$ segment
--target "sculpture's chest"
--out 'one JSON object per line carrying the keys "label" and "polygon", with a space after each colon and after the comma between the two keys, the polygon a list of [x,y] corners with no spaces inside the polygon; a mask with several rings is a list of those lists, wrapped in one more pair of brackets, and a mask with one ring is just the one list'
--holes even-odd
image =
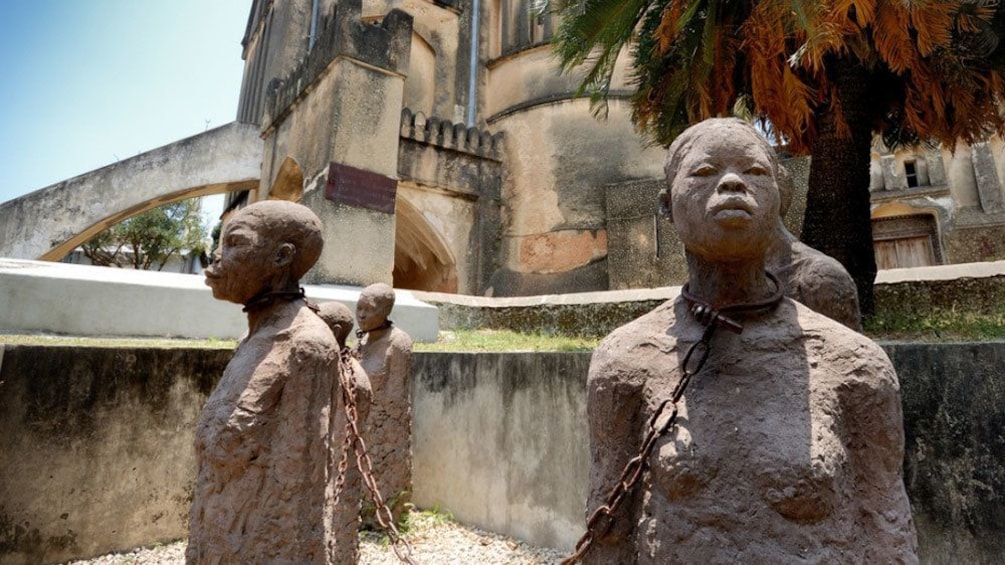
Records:
{"label": "sculpture's chest", "polygon": [[[833,496],[847,459],[840,417],[839,400],[831,383],[834,377],[803,356],[756,352],[745,355],[724,355],[694,377],[679,405],[678,424],[659,440],[650,461],[653,486],[672,500],[684,501],[691,498],[729,499],[744,507],[759,500],[790,519],[816,521],[829,514],[833,505]],[[679,373],[671,372],[668,379],[676,379]]]}

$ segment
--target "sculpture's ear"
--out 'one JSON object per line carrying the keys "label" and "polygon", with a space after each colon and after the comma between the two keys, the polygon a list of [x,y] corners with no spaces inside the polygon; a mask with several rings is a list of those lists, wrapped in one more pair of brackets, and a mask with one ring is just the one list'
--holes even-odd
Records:
{"label": "sculpture's ear", "polygon": [[276,251],[275,262],[275,266],[282,268],[288,267],[292,262],[296,254],[296,248],[292,243],[286,242],[280,245]]}
{"label": "sculpture's ear", "polygon": [[660,191],[658,196],[659,210],[660,214],[666,219],[673,223],[671,196],[669,189],[665,188]]}

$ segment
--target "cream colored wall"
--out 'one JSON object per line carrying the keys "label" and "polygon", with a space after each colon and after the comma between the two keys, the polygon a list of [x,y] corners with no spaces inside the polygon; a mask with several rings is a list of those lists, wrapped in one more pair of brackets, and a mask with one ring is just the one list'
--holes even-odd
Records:
{"label": "cream colored wall", "polygon": [[[413,81],[413,69],[410,65],[406,86],[405,106],[416,111],[422,110],[427,116],[434,115],[458,122],[454,106],[459,27],[459,17],[471,17],[466,14],[460,14],[439,6],[427,0],[363,0],[362,17],[368,21],[379,21],[393,8],[401,9],[413,16],[412,64],[416,66],[414,70],[422,74],[420,82],[431,85],[428,93],[423,89],[423,94],[430,95],[431,101],[423,97],[416,99],[410,98],[408,82]],[[423,104],[429,107],[416,108],[410,104]],[[412,95],[418,89],[419,85],[412,85]],[[422,54],[416,57],[417,46]],[[431,66],[429,59],[429,54],[433,59]]]}
{"label": "cream colored wall", "polygon": [[573,269],[605,256],[607,251],[604,185],[625,180],[662,176],[663,149],[645,146],[630,122],[630,109],[626,101],[611,100],[608,120],[602,121],[590,118],[589,101],[580,99],[539,106],[507,116],[492,125],[507,134],[506,155],[507,171],[503,191],[506,214],[503,242],[505,267],[518,272],[554,273]]}
{"label": "cream colored wall", "polygon": [[[580,70],[566,74],[561,74],[551,46],[546,44],[519,53],[490,62],[485,97],[485,113],[489,118],[523,103],[547,97],[564,95],[571,98],[581,82],[584,71]],[[623,52],[615,69],[612,91],[628,88],[628,54]]]}
{"label": "cream colored wall", "polygon": [[404,95],[404,106],[416,113],[421,112],[427,116],[433,115],[436,87],[437,89],[435,72],[436,64],[436,56],[431,46],[418,34],[414,33],[411,48],[408,75],[405,80]]}
{"label": "cream colored wall", "polygon": [[946,174],[952,197],[957,207],[980,206],[975,175],[969,146],[960,142],[954,151],[950,152],[947,148],[943,150],[943,155],[946,166]]}
{"label": "cream colored wall", "polygon": [[996,163],[997,174],[1000,182],[1005,186],[1005,140],[999,137],[992,137],[989,141]]}

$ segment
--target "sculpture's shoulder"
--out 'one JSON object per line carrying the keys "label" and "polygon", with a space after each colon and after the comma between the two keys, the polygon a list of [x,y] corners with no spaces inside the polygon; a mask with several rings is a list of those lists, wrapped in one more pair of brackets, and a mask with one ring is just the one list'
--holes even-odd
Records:
{"label": "sculpture's shoulder", "polygon": [[395,326],[387,334],[387,340],[391,348],[397,350],[411,352],[413,348],[413,341],[408,333]]}
{"label": "sculpture's shoulder", "polygon": [[338,355],[339,348],[336,340],[330,329],[316,313],[304,304],[291,313],[291,318],[285,336],[291,350],[301,356],[315,356],[322,360],[334,362]]}
{"label": "sculpture's shoulder", "polygon": [[839,376],[844,386],[859,384],[871,387],[899,387],[895,370],[885,351],[871,339],[832,319],[818,313],[800,303],[794,303],[798,314],[798,320],[806,342],[806,352],[810,366],[830,367],[832,373]]}
{"label": "sculpture's shoulder", "polygon": [[676,320],[675,307],[678,299],[671,299],[648,313],[614,330],[599,345],[592,356],[589,380],[594,383],[611,380],[617,380],[638,383],[642,382],[654,368],[663,366],[662,357],[676,349],[676,338],[668,329],[672,327]]}
{"label": "sculpture's shoulder", "polygon": [[790,288],[790,296],[819,312],[836,320],[856,330],[860,328],[857,291],[854,281],[844,267],[835,259],[800,242],[792,242],[791,265],[786,283]]}
{"label": "sculpture's shoulder", "polygon": [[803,286],[814,288],[826,286],[848,291],[855,295],[855,284],[847,270],[835,259],[801,242],[792,242],[791,260],[794,267],[793,277]]}

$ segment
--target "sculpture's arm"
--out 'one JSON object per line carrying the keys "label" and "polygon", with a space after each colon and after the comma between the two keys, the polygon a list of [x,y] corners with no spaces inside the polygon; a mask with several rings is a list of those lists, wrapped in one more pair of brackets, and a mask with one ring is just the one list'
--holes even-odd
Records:
{"label": "sculpture's arm", "polygon": [[411,340],[406,334],[402,333],[397,335],[389,350],[389,373],[388,378],[398,375],[402,376],[404,389],[409,396],[411,392],[412,368],[412,357],[413,345]]}
{"label": "sculpture's arm", "polygon": [[854,352],[860,361],[852,373],[848,375],[840,390],[844,419],[849,431],[848,443],[849,461],[854,471],[855,489],[859,499],[863,543],[869,543],[868,563],[884,561],[880,556],[897,555],[900,563],[917,563],[917,545],[909,503],[903,483],[902,470],[904,451],[904,435],[901,403],[897,376],[885,353],[875,344],[870,343]]}
{"label": "sculpture's arm", "polygon": [[361,432],[365,434],[367,430],[362,430],[362,427],[367,420],[373,400],[373,395],[370,380],[358,362],[351,361],[352,373],[352,378],[354,379],[355,401],[357,409],[358,420],[358,424],[361,428]]}
{"label": "sculpture's arm", "polygon": [[[627,355],[613,345],[608,346],[606,341],[595,353],[591,362],[588,383],[588,401],[587,408],[590,437],[591,467],[587,511],[587,519],[603,504],[619,478],[626,463],[638,453],[643,405],[642,389],[639,375],[625,368],[619,355]],[[614,516],[614,525],[603,535],[594,540],[593,547],[584,560],[588,564],[634,563],[634,530],[637,520],[638,484],[633,492],[626,496]]]}
{"label": "sculpture's arm", "polygon": [[234,409],[226,420],[207,441],[204,455],[208,461],[223,474],[244,466],[258,458],[263,446],[267,442],[275,407],[278,403],[284,386],[289,376],[288,369],[268,358],[254,369],[239,397]]}

